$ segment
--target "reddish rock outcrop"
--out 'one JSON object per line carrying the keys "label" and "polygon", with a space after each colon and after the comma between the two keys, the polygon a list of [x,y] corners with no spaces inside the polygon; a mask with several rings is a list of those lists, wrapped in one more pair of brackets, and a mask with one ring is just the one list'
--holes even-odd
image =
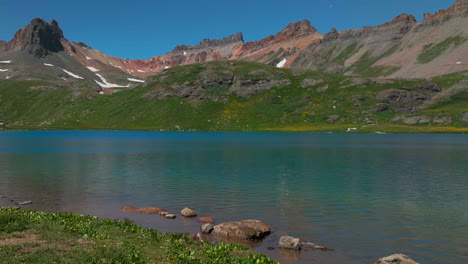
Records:
{"label": "reddish rock outcrop", "polygon": [[434,19],[449,15],[456,12],[463,10],[467,10],[468,8],[468,0],[457,0],[452,6],[447,9],[442,9],[437,12],[433,14],[429,13],[424,13],[424,19]]}
{"label": "reddish rock outcrop", "polygon": [[214,223],[214,219],[211,217],[200,217],[199,219],[198,217],[198,222],[203,223],[207,223],[212,224]]}

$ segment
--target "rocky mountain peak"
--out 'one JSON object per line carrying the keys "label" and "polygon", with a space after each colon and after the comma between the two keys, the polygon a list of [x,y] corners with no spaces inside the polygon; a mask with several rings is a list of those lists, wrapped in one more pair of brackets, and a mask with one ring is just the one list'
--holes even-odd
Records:
{"label": "rocky mountain peak", "polygon": [[433,14],[429,13],[425,13],[424,15],[424,19],[433,19],[441,17],[455,13],[459,11],[464,10],[468,11],[468,0],[457,0],[452,6],[447,9],[442,9],[437,12]]}
{"label": "rocky mountain peak", "polygon": [[11,50],[19,47],[22,50],[27,52],[27,53],[39,58],[44,57],[53,52],[63,51],[64,47],[62,46],[61,41],[64,38],[63,33],[55,19],[47,22],[39,18],[35,18],[31,20],[30,24],[24,27],[17,32],[12,40],[7,45],[7,49]]}
{"label": "rocky mountain peak", "polygon": [[278,38],[283,39],[289,38],[292,38],[300,36],[317,32],[316,28],[312,26],[308,20],[302,20],[302,21],[290,23],[281,31],[274,37]]}
{"label": "rocky mountain peak", "polygon": [[243,34],[241,32],[237,33],[221,39],[203,39],[199,44],[194,46],[184,45],[177,46],[172,52],[177,52],[193,50],[208,48],[223,46],[238,43],[242,43],[244,42],[243,38]]}

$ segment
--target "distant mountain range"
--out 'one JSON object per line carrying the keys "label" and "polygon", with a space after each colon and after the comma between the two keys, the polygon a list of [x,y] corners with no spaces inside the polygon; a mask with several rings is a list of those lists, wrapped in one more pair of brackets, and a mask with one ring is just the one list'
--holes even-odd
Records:
{"label": "distant mountain range", "polygon": [[10,41],[0,41],[0,130],[20,129],[125,129],[166,130],[270,130],[346,132],[444,132],[468,133],[468,0],[457,0],[452,7],[433,14],[426,14],[420,23],[412,15],[402,14],[391,21],[375,27],[367,27],[339,32],[334,29],[325,34],[320,33],[306,20],[290,24],[278,33],[258,41],[244,42],[241,32],[219,40],[206,39],[193,46],[182,45],[165,54],[145,60],[128,60],[107,55],[81,42],[73,42],[66,39],[56,20],[48,22],[38,18],[18,31]]}
{"label": "distant mountain range", "polygon": [[222,39],[204,39],[198,45],[192,46],[183,45],[175,47],[171,52],[144,60],[135,60],[123,59],[107,55],[80,42],[73,42],[66,39],[57,21],[47,22],[38,18],[33,19],[30,24],[20,29],[10,41],[0,41],[0,79],[12,78],[23,79],[87,80],[90,86],[105,88],[115,88],[132,87],[142,82],[144,78],[174,66],[213,61],[229,61],[234,60],[258,62],[279,67],[374,77],[426,78],[468,69],[468,0],[458,0],[449,8],[433,14],[424,14],[424,20],[418,23],[413,15],[401,14],[391,21],[378,26],[347,30],[339,32],[335,28],[324,34],[318,32],[307,20],[291,23],[278,33],[257,41],[244,42],[242,33],[238,33]]}

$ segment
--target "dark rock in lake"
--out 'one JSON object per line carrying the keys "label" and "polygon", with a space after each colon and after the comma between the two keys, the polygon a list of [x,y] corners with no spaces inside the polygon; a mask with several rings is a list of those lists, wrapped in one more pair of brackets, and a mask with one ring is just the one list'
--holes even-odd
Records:
{"label": "dark rock in lake", "polygon": [[279,247],[282,248],[293,250],[300,250],[301,248],[301,242],[299,238],[295,238],[290,236],[281,236],[279,240]]}
{"label": "dark rock in lake", "polygon": [[394,254],[383,258],[381,258],[374,263],[376,264],[420,264],[411,259],[407,256],[402,254]]}
{"label": "dark rock in lake", "polygon": [[259,220],[243,220],[241,221],[227,222],[219,224],[214,227],[213,234],[219,236],[227,238],[243,240],[256,240],[261,239],[268,235],[271,231],[271,227],[265,223]]}

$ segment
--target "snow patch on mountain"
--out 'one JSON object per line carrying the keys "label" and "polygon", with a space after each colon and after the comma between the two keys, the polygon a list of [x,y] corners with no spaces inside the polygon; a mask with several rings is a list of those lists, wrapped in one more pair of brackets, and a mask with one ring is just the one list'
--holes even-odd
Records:
{"label": "snow patch on mountain", "polygon": [[4,72],[8,71],[8,69],[0,69],[0,72]]}
{"label": "snow patch on mountain", "polygon": [[54,67],[54,65],[46,63],[44,63],[45,66]]}
{"label": "snow patch on mountain", "polygon": [[4,64],[8,64],[11,63],[11,60],[7,60],[9,61],[0,61],[0,63]]}
{"label": "snow patch on mountain", "polygon": [[61,70],[63,71],[72,77],[78,79],[84,79],[84,78],[73,73],[64,69]]}
{"label": "snow patch on mountain", "polygon": [[146,81],[132,78],[127,78],[127,80],[134,82],[138,82],[143,83]]}
{"label": "snow patch on mountain", "polygon": [[283,60],[279,62],[276,66],[278,68],[283,68],[285,64],[287,61],[287,60],[285,57]]}
{"label": "snow patch on mountain", "polygon": [[96,83],[103,88],[119,88],[130,87],[130,85],[124,86],[116,84],[109,83],[102,75],[96,73],[96,75],[100,78],[102,82],[97,81],[95,80]]}
{"label": "snow patch on mountain", "polygon": [[85,56],[86,60],[91,60],[93,59],[87,56],[86,57]]}
{"label": "snow patch on mountain", "polygon": [[100,70],[90,66],[89,67],[85,67],[88,68],[90,71],[95,72],[99,72]]}

